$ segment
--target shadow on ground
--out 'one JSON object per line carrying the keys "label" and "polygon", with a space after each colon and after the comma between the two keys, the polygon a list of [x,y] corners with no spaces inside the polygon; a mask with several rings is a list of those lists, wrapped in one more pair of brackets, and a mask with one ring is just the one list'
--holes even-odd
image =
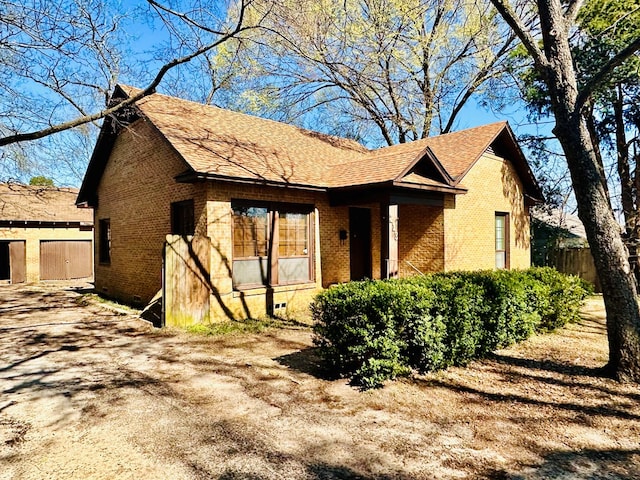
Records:
{"label": "shadow on ground", "polygon": [[588,450],[552,452],[544,456],[543,463],[529,466],[521,473],[514,474],[504,470],[489,470],[482,473],[480,478],[498,480],[565,480],[569,478],[573,480],[611,480],[634,479],[640,478],[640,472],[638,465],[640,458],[640,449],[628,450]]}

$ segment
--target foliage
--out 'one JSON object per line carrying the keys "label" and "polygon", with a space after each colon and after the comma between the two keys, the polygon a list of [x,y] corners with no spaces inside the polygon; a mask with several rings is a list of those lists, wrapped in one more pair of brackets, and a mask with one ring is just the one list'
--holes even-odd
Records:
{"label": "foliage", "polygon": [[335,286],[319,294],[312,304],[315,338],[321,356],[331,369],[364,389],[381,387],[386,379],[407,374],[413,369],[423,373],[454,365],[462,366],[495,350],[526,339],[536,331],[549,331],[576,320],[581,302],[591,291],[590,287],[576,277],[564,275],[548,267],[520,271],[489,271],[444,273],[398,280],[353,282]]}
{"label": "foliage", "polygon": [[316,342],[329,366],[339,373],[351,376],[354,383],[367,388],[380,386],[384,380],[406,372],[402,365],[400,355],[403,343],[396,321],[406,305],[409,295],[395,282],[362,281],[339,285],[323,292],[316,298],[311,307],[314,320],[324,319],[315,324]]}
{"label": "foliage", "polygon": [[[640,237],[640,204],[637,186],[640,181],[640,171],[637,167],[640,156],[640,110],[638,106],[640,99],[640,58],[633,54],[597,87],[582,113],[588,126],[603,177],[608,186],[611,203],[622,211],[626,228],[625,237],[633,268],[637,269],[636,276],[640,281],[640,265],[635,263],[636,245]],[[588,0],[579,11],[575,33],[571,37],[571,47],[579,87],[584,87],[615,53],[640,35],[640,0]],[[534,66],[520,71],[520,89],[531,115],[537,120],[552,115],[550,92],[543,75]],[[543,162],[536,168],[539,179],[553,178],[566,170],[566,165],[550,162],[546,139],[538,139],[532,152],[542,152]],[[557,184],[568,195],[572,186],[560,177]],[[546,197],[557,200],[562,191],[545,190]],[[521,46],[515,56],[519,58],[528,55]]]}
{"label": "foliage", "polygon": [[50,178],[43,176],[34,176],[36,177],[32,177],[29,181],[29,185],[36,186],[44,186],[53,187],[54,185],[54,180]]}
{"label": "foliage", "polygon": [[[373,2],[366,0],[255,0],[254,9],[269,11],[262,28],[229,44],[210,58],[210,79],[218,100],[231,102],[230,107],[263,115],[278,115],[277,119],[324,125],[325,132],[388,144],[400,143],[452,130],[462,108],[472,98],[497,98],[497,87],[504,78],[508,54],[516,39],[494,13],[487,1],[447,0],[382,0]],[[234,78],[228,77],[229,65],[234,71]]]}

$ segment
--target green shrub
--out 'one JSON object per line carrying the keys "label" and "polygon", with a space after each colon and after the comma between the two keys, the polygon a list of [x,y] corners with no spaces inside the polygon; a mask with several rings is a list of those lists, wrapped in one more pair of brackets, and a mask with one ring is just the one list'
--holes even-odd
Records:
{"label": "green shrub", "polygon": [[591,290],[582,280],[545,267],[519,271],[488,271],[443,273],[400,280],[353,282],[332,287],[319,294],[312,304],[315,338],[321,357],[337,373],[351,379],[352,383],[364,389],[380,387],[388,379],[407,374],[413,369],[423,372],[445,368],[452,365],[464,365],[495,350],[526,339],[536,330],[546,331],[554,329],[578,318],[580,305]]}
{"label": "green shrub", "polygon": [[408,371],[401,361],[400,356],[402,345],[395,323],[394,312],[401,308],[402,289],[390,282],[364,281],[338,285],[328,289],[318,295],[312,305],[312,314],[314,321],[315,342],[320,348],[320,354],[324,361],[338,374],[351,377],[354,384],[369,388],[380,386],[384,380]]}
{"label": "green shrub", "polygon": [[485,297],[483,287],[470,281],[463,275],[453,275],[439,274],[420,278],[421,283],[430,288],[436,297],[432,311],[432,317],[441,319],[444,325],[443,346],[443,362],[435,368],[445,368],[452,365],[465,365],[474,358],[482,340],[482,318],[485,312],[485,306],[483,302]]}
{"label": "green shrub", "polygon": [[526,271],[527,275],[539,281],[548,288],[547,299],[538,306],[541,316],[540,331],[551,331],[579,319],[579,311],[584,299],[593,292],[593,286],[577,276],[563,274],[550,267],[533,267]]}
{"label": "green shrub", "polygon": [[433,290],[426,285],[398,282],[402,292],[402,301],[397,304],[397,310],[395,315],[399,336],[402,341],[403,350],[401,351],[402,357],[406,364],[422,372],[443,368],[445,364],[445,343],[446,327],[440,314],[434,314],[437,297]]}

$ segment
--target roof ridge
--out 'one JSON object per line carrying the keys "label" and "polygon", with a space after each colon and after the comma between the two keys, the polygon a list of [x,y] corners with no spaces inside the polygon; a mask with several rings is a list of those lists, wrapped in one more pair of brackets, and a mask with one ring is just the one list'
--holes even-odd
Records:
{"label": "roof ridge", "polygon": [[[333,139],[342,143],[347,142],[353,145],[353,150],[359,150],[363,153],[367,153],[373,151],[354,139],[325,133],[298,126],[293,124],[239,111],[224,107],[220,107],[216,105],[207,104],[195,101],[161,93],[156,91],[139,101],[154,95],[175,101],[188,103],[201,108],[211,108],[253,119],[257,119],[261,121],[273,123],[283,127],[298,131],[311,137],[317,138],[324,141],[329,141]],[[118,86],[134,91],[142,91],[142,89],[123,84],[118,84]],[[125,93],[129,94],[126,90]]]}

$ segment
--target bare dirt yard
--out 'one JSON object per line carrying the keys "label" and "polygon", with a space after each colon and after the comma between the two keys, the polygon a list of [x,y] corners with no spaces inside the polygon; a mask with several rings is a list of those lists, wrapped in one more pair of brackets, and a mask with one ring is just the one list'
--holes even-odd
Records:
{"label": "bare dirt yard", "polygon": [[539,336],[470,366],[390,383],[384,389],[362,393],[348,385],[344,379],[329,379],[318,364],[309,329],[298,325],[261,333],[206,337],[175,330],[156,331],[134,316],[107,310],[68,288],[2,286],[0,290],[0,479],[9,479],[347,479],[606,479],[640,478],[640,391],[637,385],[622,385],[599,376],[598,369],[607,360],[602,300],[589,300],[582,322],[554,334]]}

